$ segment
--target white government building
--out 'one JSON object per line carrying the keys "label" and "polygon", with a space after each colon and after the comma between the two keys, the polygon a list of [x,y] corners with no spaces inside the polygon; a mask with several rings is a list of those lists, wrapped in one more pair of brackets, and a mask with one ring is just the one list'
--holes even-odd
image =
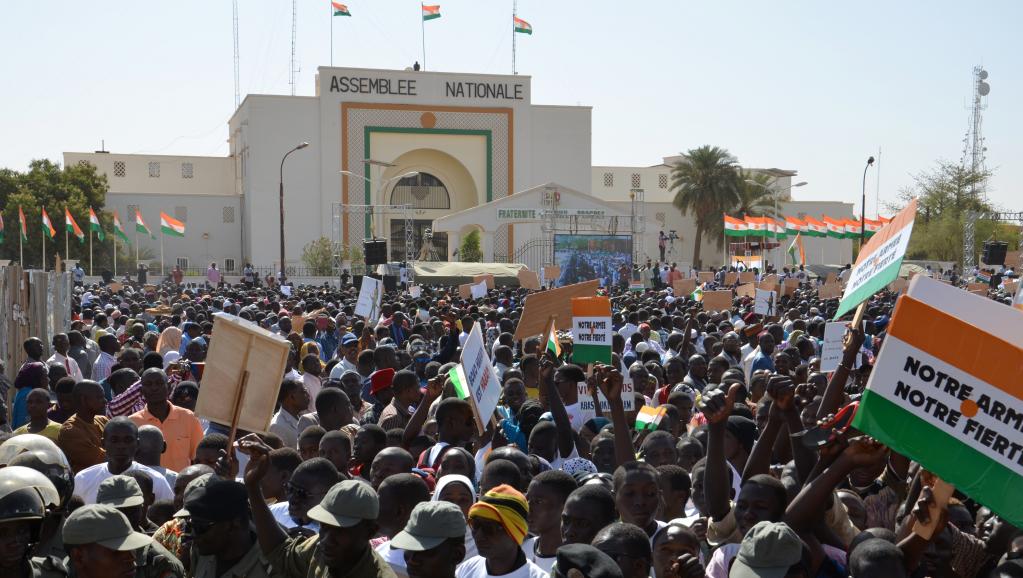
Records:
{"label": "white government building", "polygon": [[[481,233],[484,262],[521,262],[534,267],[551,262],[554,233],[632,234],[635,260],[658,259],[658,231],[676,231],[679,239],[669,246],[668,260],[688,265],[693,255],[694,222],[671,205],[670,170],[677,156],[643,167],[591,165],[592,107],[533,104],[530,76],[320,67],[315,96],[248,95],[228,121],[229,156],[223,157],[120,154],[64,152],[64,163],[91,163],[107,176],[109,187],[105,211],[117,210],[130,236],[136,207],[153,230],[158,230],[160,210],[186,223],[186,237],[165,240],[165,264],[204,269],[212,261],[228,273],[239,273],[246,262],[268,269],[280,267],[279,192],[283,156],[302,142],[310,145],[289,155],[283,165],[286,266],[300,268],[302,247],[323,236],[340,245],[359,246],[369,236],[387,238],[390,260],[420,259],[425,232],[432,228],[433,260],[456,260],[460,240],[474,228]],[[760,168],[774,176],[783,214],[852,217],[852,203],[791,201],[788,191],[796,171]],[[851,259],[851,240],[806,239],[807,263],[846,263]],[[701,258],[705,266],[722,264],[723,254],[713,239],[703,239]],[[160,240],[139,239],[158,258]]]}

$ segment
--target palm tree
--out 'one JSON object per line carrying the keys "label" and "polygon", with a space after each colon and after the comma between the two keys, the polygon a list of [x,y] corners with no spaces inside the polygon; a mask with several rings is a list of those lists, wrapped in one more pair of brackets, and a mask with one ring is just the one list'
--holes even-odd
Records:
{"label": "palm tree", "polygon": [[[739,179],[737,169],[737,159],[725,149],[713,146],[706,145],[689,151],[683,155],[683,159],[672,168],[670,190],[676,191],[673,203],[685,217],[691,210],[696,224],[694,243],[693,263],[696,268],[702,267],[700,257],[702,238],[716,229],[718,233],[723,226],[721,214],[732,209],[738,201]],[[716,236],[719,244],[723,242],[719,233]]]}
{"label": "palm tree", "polygon": [[[735,207],[729,212],[733,216],[740,217],[744,215],[757,216],[769,216],[777,218],[775,211],[774,197],[771,188],[774,180],[771,176],[761,173],[756,173],[739,169],[738,196],[738,201]],[[747,181],[753,181],[756,185]]]}

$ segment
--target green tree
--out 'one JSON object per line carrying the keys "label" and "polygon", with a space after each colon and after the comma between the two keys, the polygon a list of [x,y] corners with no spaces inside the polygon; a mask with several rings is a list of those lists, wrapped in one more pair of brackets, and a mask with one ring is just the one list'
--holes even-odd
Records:
{"label": "green tree", "polygon": [[[95,209],[108,235],[112,232],[110,216],[102,213],[108,186],[105,176],[97,173],[95,166],[87,163],[63,167],[46,159],[32,160],[26,173],[8,169],[0,169],[0,202],[5,224],[4,242],[0,247],[1,258],[19,261],[19,206],[23,210],[26,220],[27,239],[23,242],[24,266],[35,268],[42,265],[42,246],[43,240],[41,210],[45,208],[57,233],[54,239],[46,239],[46,268],[53,268],[56,253],[60,253],[63,259],[71,258],[81,260],[88,269],[89,249],[88,241],[89,227],[88,213],[90,206]],[[72,236],[68,245],[70,255],[65,255],[65,207],[70,213],[86,235],[85,242],[80,243]],[[93,252],[96,270],[102,270],[104,263],[109,266],[113,251],[112,243],[108,237],[104,244],[94,239]]]}
{"label": "green tree", "polygon": [[723,224],[722,215],[735,207],[738,201],[739,181],[736,158],[723,148],[706,145],[689,151],[683,155],[683,159],[672,168],[670,190],[675,191],[673,203],[685,217],[691,211],[696,224],[694,242],[693,265],[701,268],[700,254],[703,237],[710,235],[720,247],[724,244],[720,234]]}
{"label": "green tree", "polygon": [[739,169],[737,188],[737,200],[735,206],[728,212],[737,218],[745,215],[754,216],[769,216],[777,218],[775,211],[775,199],[771,187],[774,180],[771,176],[763,173],[755,173]]}
{"label": "green tree", "polygon": [[303,249],[301,257],[302,261],[310,270],[313,275],[322,276],[328,276],[332,274],[333,266],[333,245],[330,239],[325,237],[321,237],[305,245]]}
{"label": "green tree", "polygon": [[480,232],[474,229],[463,238],[461,243],[459,252],[460,260],[464,262],[482,262],[482,257]]}
{"label": "green tree", "polygon": [[[963,258],[963,232],[971,212],[985,214],[998,210],[983,198],[987,182],[991,175],[990,171],[976,171],[949,161],[938,161],[932,169],[913,176],[914,183],[900,192],[897,200],[887,205],[888,210],[899,211],[913,198],[917,198],[918,212],[907,254],[910,259],[949,261],[961,263]],[[1009,242],[1013,247],[1018,243],[1019,233],[1011,225],[987,219],[978,219],[975,224],[976,247],[981,247],[984,240],[999,240]]]}

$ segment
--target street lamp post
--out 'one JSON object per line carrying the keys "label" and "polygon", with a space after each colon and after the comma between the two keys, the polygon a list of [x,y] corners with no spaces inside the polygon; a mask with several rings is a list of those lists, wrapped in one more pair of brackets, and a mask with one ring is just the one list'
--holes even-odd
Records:
{"label": "street lamp post", "polygon": [[871,155],[867,160],[863,173],[862,186],[861,215],[860,251],[862,249],[865,239],[865,182],[867,171],[875,162],[875,158]]}
{"label": "street lamp post", "polygon": [[794,188],[804,186],[808,184],[805,180],[784,188],[776,189],[752,179],[745,179],[746,184],[758,186],[768,191],[772,191],[774,199],[774,217],[776,218],[778,214],[778,197],[781,192],[788,191]]}
{"label": "street lamp post", "polygon": [[285,279],[285,236],[284,221],[285,217],[284,202],[283,170],[285,161],[290,154],[309,146],[308,142],[304,141],[286,153],[282,158],[280,169],[279,194],[279,200],[280,204],[279,209],[280,237],[280,283],[283,283]]}

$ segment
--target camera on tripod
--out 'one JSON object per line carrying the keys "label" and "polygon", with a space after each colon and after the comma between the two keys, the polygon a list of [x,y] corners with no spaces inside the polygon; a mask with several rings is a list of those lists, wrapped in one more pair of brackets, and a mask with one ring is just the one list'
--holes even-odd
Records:
{"label": "camera on tripod", "polygon": [[676,230],[670,230],[668,236],[668,240],[670,241],[674,241],[679,239]]}

